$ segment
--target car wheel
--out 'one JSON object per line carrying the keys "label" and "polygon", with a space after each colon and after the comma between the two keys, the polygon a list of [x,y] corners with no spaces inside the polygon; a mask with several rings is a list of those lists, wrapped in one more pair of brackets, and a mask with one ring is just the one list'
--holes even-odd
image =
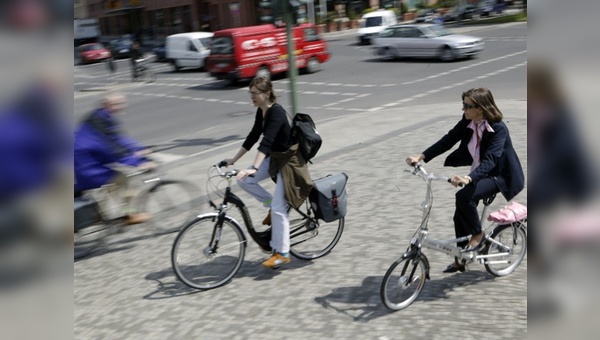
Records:
{"label": "car wheel", "polygon": [[258,70],[256,74],[256,77],[264,77],[268,79],[272,78],[271,77],[271,73],[268,67],[263,65]]}
{"label": "car wheel", "polygon": [[440,60],[445,61],[451,61],[455,59],[455,55],[453,49],[448,46],[446,46],[442,48],[439,55]]}
{"label": "car wheel", "polygon": [[313,57],[311,57],[308,61],[306,69],[307,73],[311,74],[319,71],[321,67],[321,65],[317,58]]}
{"label": "car wheel", "polygon": [[378,54],[382,57],[383,60],[393,60],[395,57],[392,48],[388,47],[383,47],[382,49],[381,47]]}
{"label": "car wheel", "polygon": [[173,69],[176,73],[177,72],[181,70],[181,68],[178,64],[176,60],[173,60],[172,63]]}

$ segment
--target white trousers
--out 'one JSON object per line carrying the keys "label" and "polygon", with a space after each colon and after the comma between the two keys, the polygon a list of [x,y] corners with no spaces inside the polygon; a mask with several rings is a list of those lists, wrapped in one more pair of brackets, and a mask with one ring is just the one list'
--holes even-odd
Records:
{"label": "white trousers", "polygon": [[279,253],[288,253],[290,246],[290,239],[289,237],[290,231],[288,215],[288,204],[285,198],[285,188],[281,174],[277,173],[277,181],[274,195],[271,195],[258,183],[270,177],[268,171],[271,157],[267,157],[262,163],[253,177],[247,177],[242,180],[236,181],[240,187],[254,197],[266,207],[271,207],[271,225],[272,235],[270,244],[273,250]]}

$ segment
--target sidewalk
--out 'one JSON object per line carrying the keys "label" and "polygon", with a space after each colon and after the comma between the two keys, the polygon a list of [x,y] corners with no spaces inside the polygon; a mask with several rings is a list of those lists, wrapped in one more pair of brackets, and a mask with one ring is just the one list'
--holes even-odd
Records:
{"label": "sidewalk", "polygon": [[[294,260],[279,271],[268,270],[259,265],[264,256],[253,242],[249,241],[245,260],[240,271],[229,284],[214,290],[199,292],[186,287],[173,276],[170,260],[170,251],[175,235],[144,239],[142,228],[129,231],[114,245],[117,249],[97,257],[75,263],[75,338],[166,339],[377,339],[524,339],[527,333],[527,259],[511,276],[493,279],[479,264],[470,265],[468,273],[444,274],[440,271],[452,260],[443,254],[429,250],[425,252],[432,266],[431,277],[417,301],[405,310],[393,313],[383,306],[379,297],[379,286],[387,268],[404,251],[421,215],[418,208],[424,196],[424,186],[421,180],[404,173],[406,156],[420,152],[447,132],[461,116],[456,102],[359,113],[326,121],[316,121],[325,144],[309,169],[314,178],[341,171],[348,173],[348,212],[344,234],[332,253],[315,261]],[[203,188],[207,168],[221,159],[232,156],[240,146],[235,144],[171,163],[169,175],[193,181]],[[434,187],[435,205],[430,221],[431,235],[437,239],[449,239],[454,234],[451,224],[455,189],[441,182]],[[501,100],[497,104],[503,112],[517,152],[527,172],[526,101]],[[260,221],[266,212],[258,202],[234,188],[247,205],[254,221]],[[429,162],[426,168],[440,175],[463,173],[468,168],[454,169],[442,167],[444,156]],[[248,165],[255,153],[255,148],[236,165],[242,167]],[[505,204],[503,197],[498,197],[492,207],[496,208]],[[525,203],[527,193],[525,189],[516,199]],[[211,211],[204,202],[196,213]],[[267,190],[272,190],[273,184],[266,181]],[[446,111],[448,107],[457,107],[453,112]]]}

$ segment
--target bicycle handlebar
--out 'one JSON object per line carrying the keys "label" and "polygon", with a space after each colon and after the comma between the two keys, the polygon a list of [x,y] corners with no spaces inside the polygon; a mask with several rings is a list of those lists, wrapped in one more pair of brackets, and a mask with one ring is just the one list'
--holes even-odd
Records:
{"label": "bicycle handlebar", "polygon": [[[424,179],[425,180],[431,179],[432,180],[443,180],[449,182],[447,183],[451,183],[451,178],[447,177],[438,176],[434,176],[433,174],[427,172],[421,164],[417,162],[412,164],[412,165],[414,169],[415,170],[411,171],[406,170],[406,172],[409,172],[414,175],[418,175]],[[458,185],[463,188],[463,186],[462,182]]]}
{"label": "bicycle handlebar", "polygon": [[[228,163],[224,160],[223,160],[213,166],[217,169],[217,172],[221,175],[219,176],[231,178],[229,177],[234,177],[241,171],[238,169],[233,169],[229,171],[225,172],[223,172],[219,169],[222,167],[226,167]],[[249,177],[253,177],[256,175],[252,174],[251,174],[247,176]]]}

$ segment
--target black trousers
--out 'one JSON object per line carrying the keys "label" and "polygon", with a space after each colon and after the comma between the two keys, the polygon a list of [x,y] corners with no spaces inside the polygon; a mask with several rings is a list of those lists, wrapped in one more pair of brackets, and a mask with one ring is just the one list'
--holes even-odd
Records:
{"label": "black trousers", "polygon": [[[455,234],[457,238],[480,233],[482,229],[480,218],[477,208],[480,200],[493,195],[499,192],[496,180],[492,178],[484,178],[477,183],[477,185],[471,184],[467,185],[456,193],[455,210],[454,218]],[[469,240],[456,243],[460,247],[465,247]]]}

